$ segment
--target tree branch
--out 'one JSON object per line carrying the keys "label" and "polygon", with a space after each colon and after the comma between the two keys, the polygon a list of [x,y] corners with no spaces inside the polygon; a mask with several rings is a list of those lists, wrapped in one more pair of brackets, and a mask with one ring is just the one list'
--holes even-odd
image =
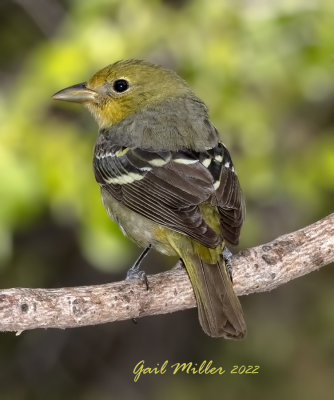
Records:
{"label": "tree branch", "polygon": [[[171,312],[191,308],[196,306],[192,288],[185,269],[178,262],[176,267],[169,271],[149,276],[149,291],[140,281],[124,281],[101,285],[52,289],[13,288],[0,290],[0,331],[21,331],[37,328],[65,328],[99,324],[103,323]],[[271,290],[289,281],[318,269],[334,261],[334,213],[315,223],[292,233],[281,236],[269,243],[239,252],[232,260],[235,292],[240,295]]]}

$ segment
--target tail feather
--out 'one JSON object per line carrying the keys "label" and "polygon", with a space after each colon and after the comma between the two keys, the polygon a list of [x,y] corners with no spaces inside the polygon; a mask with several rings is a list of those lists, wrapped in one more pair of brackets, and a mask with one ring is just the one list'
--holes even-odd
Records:
{"label": "tail feather", "polygon": [[185,265],[187,271],[193,288],[198,307],[199,321],[205,333],[213,337],[223,337],[229,339],[242,339],[246,334],[246,326],[241,305],[233,289],[232,283],[224,261],[221,255],[221,245],[215,249],[207,248],[199,243],[189,239],[185,236],[171,232],[168,236],[169,243],[180,257]]}
{"label": "tail feather", "polygon": [[209,336],[216,337],[222,337],[232,339],[242,339],[246,333],[246,327],[240,302],[234,292],[231,281],[222,259],[215,264],[209,264],[205,262],[197,255],[187,255],[183,259],[193,287],[198,306],[199,320],[203,329]]}

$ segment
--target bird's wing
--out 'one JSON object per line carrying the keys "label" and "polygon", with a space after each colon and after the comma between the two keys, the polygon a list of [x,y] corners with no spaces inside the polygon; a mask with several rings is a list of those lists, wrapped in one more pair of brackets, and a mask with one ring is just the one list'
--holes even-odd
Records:
{"label": "bird's wing", "polygon": [[[225,197],[220,194],[221,200],[215,197],[216,189],[223,175],[222,156],[223,148],[221,144],[215,148],[204,152],[184,151],[173,152],[169,151],[158,152],[125,147],[109,146],[109,148],[104,145],[95,149],[94,162],[94,168],[96,179],[100,185],[119,201],[130,209],[157,223],[192,237],[204,245],[213,248],[220,244],[222,240],[221,234],[214,231],[206,222],[201,212],[200,205],[205,202],[213,202],[219,209],[223,209]],[[215,157],[220,160],[221,169],[216,168]],[[226,217],[221,213],[223,222]]]}
{"label": "bird's wing", "polygon": [[231,244],[236,245],[238,244],[241,227],[243,223],[245,215],[245,204],[244,199],[237,175],[236,175],[231,158],[227,149],[223,145],[223,152],[220,169],[219,186],[217,185],[215,196],[217,200],[217,206],[220,214],[222,234],[225,240]]}

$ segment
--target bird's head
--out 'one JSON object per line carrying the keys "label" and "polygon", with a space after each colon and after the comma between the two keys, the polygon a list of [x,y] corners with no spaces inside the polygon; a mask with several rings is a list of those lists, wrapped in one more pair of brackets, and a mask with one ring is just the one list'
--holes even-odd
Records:
{"label": "bird's head", "polygon": [[126,61],[120,61],[106,67],[99,71],[90,79],[86,82],[66,88],[56,93],[53,97],[54,99],[82,103],[89,109],[97,121],[100,128],[108,127],[120,121],[125,118],[130,114],[153,104],[159,103],[167,99],[186,95],[192,93],[188,85],[175,72],[147,62],[139,60],[128,60]]}

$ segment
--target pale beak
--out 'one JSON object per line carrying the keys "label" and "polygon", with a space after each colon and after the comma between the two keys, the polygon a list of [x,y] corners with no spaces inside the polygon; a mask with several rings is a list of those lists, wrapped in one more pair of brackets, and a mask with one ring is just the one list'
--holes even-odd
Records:
{"label": "pale beak", "polygon": [[61,90],[53,95],[53,99],[81,103],[92,102],[96,102],[99,94],[95,91],[86,87],[86,82],[74,85]]}

